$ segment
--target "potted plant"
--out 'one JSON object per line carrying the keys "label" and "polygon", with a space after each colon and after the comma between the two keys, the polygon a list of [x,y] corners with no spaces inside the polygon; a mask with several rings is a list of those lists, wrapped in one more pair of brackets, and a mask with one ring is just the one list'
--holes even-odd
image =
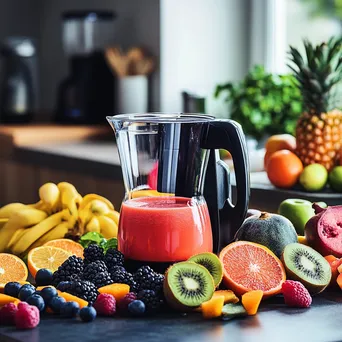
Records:
{"label": "potted plant", "polygon": [[226,115],[241,124],[246,135],[259,140],[268,136],[276,134],[285,133],[294,134],[297,121],[299,116],[302,112],[302,103],[300,91],[295,78],[291,75],[279,75],[268,73],[264,70],[263,66],[257,65],[249,71],[245,78],[240,82],[217,85],[215,92],[215,98],[225,94],[225,101],[230,104],[230,115]]}

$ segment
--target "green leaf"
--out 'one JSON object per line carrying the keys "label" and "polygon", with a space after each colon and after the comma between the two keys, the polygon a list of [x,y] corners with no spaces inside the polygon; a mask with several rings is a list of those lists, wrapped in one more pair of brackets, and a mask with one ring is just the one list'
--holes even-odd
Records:
{"label": "green leaf", "polygon": [[94,243],[98,245],[102,245],[100,244],[103,243],[104,237],[100,234],[96,232],[88,232],[81,237],[79,242],[84,248],[88,247],[91,243]]}
{"label": "green leaf", "polygon": [[117,249],[118,243],[117,238],[113,238],[109,239],[106,243],[105,248],[105,252],[109,249],[111,248],[116,249]]}

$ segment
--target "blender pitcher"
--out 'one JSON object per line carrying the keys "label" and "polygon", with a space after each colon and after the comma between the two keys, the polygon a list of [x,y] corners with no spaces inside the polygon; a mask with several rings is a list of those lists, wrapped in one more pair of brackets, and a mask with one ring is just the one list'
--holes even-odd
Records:
{"label": "blender pitcher", "polygon": [[[122,114],[107,118],[115,133],[122,170],[126,194],[121,207],[118,236],[118,245],[126,260],[135,262],[139,265],[145,262],[167,264],[187,259],[194,254],[205,252],[217,252],[232,240],[235,233],[243,221],[247,212],[249,197],[249,171],[245,140],[239,124],[230,120],[216,120],[213,116],[194,114],[152,114]],[[237,199],[235,207],[231,204],[230,193],[229,171],[227,167],[218,157],[218,148],[227,149],[233,157],[237,187]]]}

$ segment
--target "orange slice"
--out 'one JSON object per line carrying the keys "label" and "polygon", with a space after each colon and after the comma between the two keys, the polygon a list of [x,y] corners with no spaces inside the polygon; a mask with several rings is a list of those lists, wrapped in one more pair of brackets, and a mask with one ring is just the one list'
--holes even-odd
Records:
{"label": "orange slice", "polygon": [[28,271],[26,266],[24,262],[18,257],[14,255],[5,253],[0,253],[0,288],[4,287],[7,282],[13,281],[22,282],[26,281],[28,275]]}
{"label": "orange slice", "polygon": [[259,244],[245,241],[238,241],[230,244],[221,251],[219,257],[223,265],[224,276],[223,279],[226,286],[237,294],[242,295],[247,292],[254,290],[262,290],[264,298],[280,293],[282,284],[286,279],[286,275],[284,267],[281,261],[267,248]]}
{"label": "orange slice", "polygon": [[67,258],[73,254],[63,249],[51,246],[43,246],[37,247],[32,249],[28,254],[28,266],[30,273],[34,278],[39,269],[44,268],[48,269],[52,272],[55,272],[58,268]]}
{"label": "orange slice", "polygon": [[83,251],[84,249],[82,245],[70,239],[54,239],[56,240],[52,240],[45,243],[44,246],[51,246],[61,248],[65,250],[78,257],[84,258],[83,257]]}

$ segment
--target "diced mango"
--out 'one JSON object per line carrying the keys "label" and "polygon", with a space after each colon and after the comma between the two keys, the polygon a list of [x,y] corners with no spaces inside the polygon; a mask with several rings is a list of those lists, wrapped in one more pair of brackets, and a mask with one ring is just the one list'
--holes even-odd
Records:
{"label": "diced mango", "polygon": [[5,305],[9,303],[14,303],[18,301],[18,299],[14,297],[9,296],[5,294],[0,294],[0,307]]}
{"label": "diced mango", "polygon": [[222,314],[222,310],[224,303],[224,296],[222,296],[216,295],[218,296],[213,296],[210,300],[201,304],[201,309],[203,317],[207,319],[216,318],[221,316]]}
{"label": "diced mango", "polygon": [[113,284],[107,285],[100,288],[98,290],[99,293],[104,293],[113,295],[117,301],[121,300],[126,294],[130,292],[130,286],[126,284],[114,283]]}
{"label": "diced mango", "polygon": [[257,312],[261,301],[263,296],[263,291],[261,290],[252,290],[242,295],[241,301],[243,306],[247,312],[248,315],[255,315]]}
{"label": "diced mango", "polygon": [[59,295],[59,296],[64,298],[67,302],[69,302],[73,301],[78,303],[81,309],[82,308],[88,306],[88,302],[83,299],[73,295],[66,292],[61,292]]}
{"label": "diced mango", "polygon": [[342,273],[340,273],[337,278],[337,280],[336,280],[338,285],[340,288],[341,290],[342,288]]}
{"label": "diced mango", "polygon": [[301,236],[299,235],[297,239],[298,239],[298,243],[305,244],[303,245],[308,245],[307,242],[306,237],[305,236]]}
{"label": "diced mango", "polygon": [[218,290],[214,292],[213,297],[218,296],[224,296],[224,304],[231,303],[235,303],[239,302],[239,299],[232,290]]}

